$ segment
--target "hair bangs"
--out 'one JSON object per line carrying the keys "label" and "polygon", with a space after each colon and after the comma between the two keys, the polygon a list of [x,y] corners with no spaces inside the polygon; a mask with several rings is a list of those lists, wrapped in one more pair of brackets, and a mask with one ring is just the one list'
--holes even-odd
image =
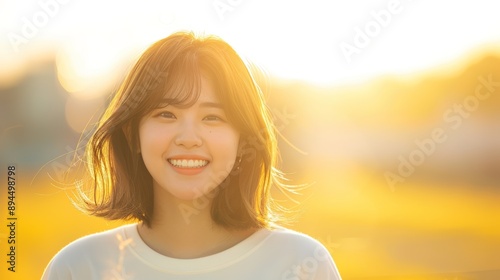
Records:
{"label": "hair bangs", "polygon": [[199,67],[194,53],[187,53],[176,58],[163,68],[163,79],[159,81],[159,85],[146,101],[147,105],[145,114],[153,110],[170,105],[174,105],[181,108],[187,108],[193,105],[199,98],[201,90],[201,78],[202,76],[200,67]]}

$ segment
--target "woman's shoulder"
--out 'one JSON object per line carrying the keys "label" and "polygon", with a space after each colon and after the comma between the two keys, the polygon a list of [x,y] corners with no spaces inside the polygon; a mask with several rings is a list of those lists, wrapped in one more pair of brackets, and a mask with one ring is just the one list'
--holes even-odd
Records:
{"label": "woman's shoulder", "polygon": [[283,272],[282,279],[305,279],[304,276],[308,279],[320,279],[337,280],[341,279],[337,268],[327,248],[322,243],[310,236],[301,232],[281,227],[276,227],[269,230],[269,234],[260,250],[261,256],[267,256],[268,258],[281,261],[281,268]]}
{"label": "woman's shoulder", "polygon": [[283,227],[276,226],[270,229],[269,242],[277,246],[283,246],[293,250],[308,251],[313,250],[326,250],[323,244],[314,238],[304,233],[294,230]]}
{"label": "woman's shoulder", "polygon": [[290,229],[282,227],[275,227],[266,230],[268,231],[267,237],[261,244],[258,249],[262,255],[274,255],[281,257],[279,258],[301,260],[311,258],[320,261],[325,261],[328,263],[333,263],[333,260],[328,249],[320,242],[316,239],[306,234]]}
{"label": "woman's shoulder", "polygon": [[122,242],[126,241],[126,229],[135,226],[135,224],[131,224],[129,225],[125,225],[104,231],[87,235],[79,238],[65,246],[59,253],[64,254],[72,254],[76,253],[80,254],[86,252],[94,250],[101,250],[105,247],[114,247],[116,243]]}
{"label": "woman's shoulder", "polygon": [[115,228],[81,237],[70,243],[60,250],[53,258],[50,265],[55,266],[71,266],[76,262],[80,262],[84,259],[90,259],[88,260],[98,261],[98,259],[106,258],[111,254],[116,254],[122,243],[129,242],[126,234],[127,230],[135,226],[135,224],[128,225],[125,225]]}

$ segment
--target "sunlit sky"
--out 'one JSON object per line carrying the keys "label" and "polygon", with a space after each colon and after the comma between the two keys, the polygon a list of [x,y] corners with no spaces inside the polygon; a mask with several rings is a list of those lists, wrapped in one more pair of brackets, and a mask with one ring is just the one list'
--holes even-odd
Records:
{"label": "sunlit sky", "polygon": [[500,2],[491,0],[443,1],[388,0],[328,1],[202,0],[179,1],[57,0],[0,0],[0,83],[12,82],[45,54],[56,53],[59,79],[68,91],[91,93],[96,85],[104,84],[114,76],[123,74],[123,63],[130,63],[149,44],[178,30],[193,30],[200,33],[216,34],[226,40],[243,56],[258,64],[274,76],[311,82],[320,85],[338,84],[368,79],[379,75],[409,73],[444,65],[486,46],[500,46]]}

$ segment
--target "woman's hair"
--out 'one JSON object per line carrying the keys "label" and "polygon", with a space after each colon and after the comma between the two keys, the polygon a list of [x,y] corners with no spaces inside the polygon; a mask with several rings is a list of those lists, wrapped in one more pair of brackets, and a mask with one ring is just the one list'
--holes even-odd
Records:
{"label": "woman's hair", "polygon": [[171,35],[153,44],[140,57],[127,76],[105,112],[86,148],[87,165],[91,178],[92,191],[90,196],[81,191],[83,207],[90,214],[111,219],[137,219],[150,226],[153,213],[153,180],[145,166],[139,151],[139,141],[138,130],[141,118],[156,108],[168,104],[187,107],[195,103],[200,93],[201,75],[206,76],[210,80],[230,122],[240,134],[239,156],[241,160],[218,187],[211,208],[212,219],[218,224],[228,228],[268,227],[276,218],[275,205],[270,196],[270,186],[284,186],[281,182],[282,175],[277,168],[278,153],[276,136],[270,113],[264,101],[262,92],[246,65],[230,45],[219,38],[212,36],[200,37],[190,33],[179,32]]}

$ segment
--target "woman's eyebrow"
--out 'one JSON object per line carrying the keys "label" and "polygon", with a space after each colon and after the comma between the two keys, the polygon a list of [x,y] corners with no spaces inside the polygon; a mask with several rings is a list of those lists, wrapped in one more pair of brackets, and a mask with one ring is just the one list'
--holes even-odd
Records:
{"label": "woman's eyebrow", "polygon": [[223,109],[222,105],[220,103],[214,102],[203,102],[199,104],[199,107],[210,108],[214,108]]}
{"label": "woman's eyebrow", "polygon": [[[217,102],[207,101],[199,104],[199,107],[206,108],[212,108],[223,109],[223,105]],[[165,98],[159,101],[157,109],[158,108],[162,108],[168,106],[178,107],[182,107],[183,106],[178,106],[174,103],[173,105],[172,102],[174,100]]]}

